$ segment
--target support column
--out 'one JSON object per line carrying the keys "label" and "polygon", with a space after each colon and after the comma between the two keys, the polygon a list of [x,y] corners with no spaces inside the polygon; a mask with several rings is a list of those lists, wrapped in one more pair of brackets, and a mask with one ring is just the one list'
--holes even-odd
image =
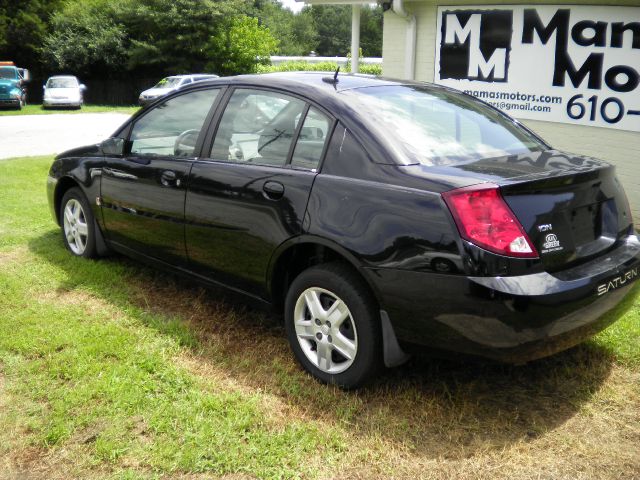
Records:
{"label": "support column", "polygon": [[352,16],[351,39],[351,73],[357,73],[359,69],[360,32],[361,4],[352,4]]}

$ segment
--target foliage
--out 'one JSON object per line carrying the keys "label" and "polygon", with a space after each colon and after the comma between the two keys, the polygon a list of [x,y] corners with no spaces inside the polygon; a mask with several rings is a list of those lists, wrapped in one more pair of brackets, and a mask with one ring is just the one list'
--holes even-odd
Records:
{"label": "foliage", "polygon": [[[303,56],[313,51],[324,56],[344,56],[349,53],[351,33],[351,6],[345,5],[307,6],[296,14],[283,6],[278,0],[0,0],[0,60],[14,60],[18,65],[32,69],[35,83],[45,80],[50,74],[63,72],[82,76],[91,89],[91,79],[103,79],[160,78],[171,74],[206,72],[222,74],[248,73],[261,70],[268,56],[275,54]],[[382,11],[379,7],[363,6],[361,12],[361,43],[364,56],[381,56]],[[36,100],[40,93],[31,91]]]}
{"label": "foliage", "polygon": [[283,7],[281,3],[276,0],[255,0],[249,14],[269,29],[273,36],[279,40],[278,54],[291,56],[306,55],[316,47],[317,39],[317,32],[309,9],[305,9],[296,15],[289,9]]}
{"label": "foliage", "polygon": [[42,42],[50,27],[48,22],[50,14],[61,6],[63,0],[0,0],[0,60],[13,60],[18,65],[37,71],[38,67],[36,61],[40,55]]}
{"label": "foliage", "polygon": [[[261,65],[257,68],[258,73],[286,72],[291,71],[314,71],[333,72],[337,69],[338,64],[334,62],[323,62],[313,63],[305,61],[289,61],[274,65]],[[377,64],[361,64],[359,66],[359,73],[375,75],[382,75],[382,70],[381,65]],[[350,65],[349,62],[346,66],[341,67],[341,71],[345,73],[350,72]]]}
{"label": "foliage", "polygon": [[[331,5],[312,5],[309,9],[318,33],[317,54],[323,56],[346,56],[351,46],[351,5]],[[382,27],[383,15],[381,7],[364,5],[361,9],[361,22],[360,43],[364,55],[374,57],[382,56]]]}
{"label": "foliage", "polygon": [[209,69],[216,69],[221,74],[248,73],[256,73],[258,65],[268,64],[270,53],[277,48],[277,41],[265,26],[260,26],[257,19],[246,17],[238,17],[233,20],[229,29],[223,31],[213,39],[211,50],[216,52],[217,58],[209,64]]}
{"label": "foliage", "polygon": [[208,71],[229,74],[255,70],[255,64],[261,62],[276,50],[277,43],[266,27],[240,13],[236,0],[215,1],[211,0],[121,0],[117,2],[102,0],[91,0],[84,2],[69,2],[52,17],[53,32],[46,37],[45,48],[51,52],[51,68],[114,75],[124,72],[144,72],[146,76]]}
{"label": "foliage", "polygon": [[318,33],[318,39],[317,46],[315,50],[318,55],[323,56],[346,56],[350,49],[351,41],[351,7],[348,5],[315,5],[309,8]]}
{"label": "foliage", "polygon": [[81,74],[90,73],[96,75],[112,73],[123,70],[123,59],[127,57],[126,45],[127,31],[105,12],[95,8],[81,8],[82,4],[69,4],[74,6],[68,10],[58,12],[52,16],[52,33],[46,36],[44,40],[44,49],[47,53],[47,62],[53,69]]}
{"label": "foliage", "polygon": [[236,17],[236,2],[232,0],[217,2],[210,0],[125,0],[114,11],[116,17],[125,27],[131,40],[128,50],[128,70],[135,71],[157,72],[161,74],[192,73],[204,71],[205,65],[210,62],[213,54],[210,48],[212,38],[231,28]]}

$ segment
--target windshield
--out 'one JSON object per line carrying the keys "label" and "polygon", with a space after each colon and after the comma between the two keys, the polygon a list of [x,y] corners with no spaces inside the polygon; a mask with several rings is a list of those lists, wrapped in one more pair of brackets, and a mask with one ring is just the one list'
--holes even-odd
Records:
{"label": "windshield", "polygon": [[342,92],[353,104],[354,108],[388,139],[394,148],[407,164],[442,165],[461,163],[465,161],[545,150],[545,146],[532,135],[498,112],[464,95],[431,87],[403,85],[360,88]]}
{"label": "windshield", "polygon": [[174,88],[179,86],[181,82],[182,79],[178,77],[168,77],[159,81],[153,88]]}
{"label": "windshield", "polygon": [[11,67],[0,67],[0,78],[11,79],[16,79],[17,77],[17,71],[15,68]]}
{"label": "windshield", "polygon": [[73,78],[51,78],[47,81],[46,88],[78,88],[78,83],[77,79]]}

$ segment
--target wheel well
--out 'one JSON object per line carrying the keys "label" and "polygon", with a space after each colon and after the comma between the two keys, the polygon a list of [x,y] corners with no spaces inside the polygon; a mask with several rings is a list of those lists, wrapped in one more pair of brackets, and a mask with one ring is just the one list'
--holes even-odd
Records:
{"label": "wheel well", "polygon": [[59,225],[60,223],[60,207],[62,199],[65,193],[71,188],[75,187],[80,185],[76,181],[69,177],[63,177],[58,180],[54,195],[54,200],[56,220]]}
{"label": "wheel well", "polygon": [[274,306],[279,312],[283,309],[285,299],[289,286],[298,275],[308,268],[317,265],[330,262],[339,262],[344,264],[362,278],[363,282],[369,289],[374,299],[378,300],[374,290],[367,280],[347,258],[332,248],[316,243],[301,243],[291,247],[280,255],[272,272],[271,281],[271,295]]}

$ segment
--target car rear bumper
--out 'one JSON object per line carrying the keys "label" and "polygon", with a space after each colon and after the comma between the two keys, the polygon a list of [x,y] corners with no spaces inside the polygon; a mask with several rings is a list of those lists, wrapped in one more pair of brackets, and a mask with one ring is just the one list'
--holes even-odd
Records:
{"label": "car rear bumper", "polygon": [[521,363],[550,355],[578,344],[605,328],[619,318],[631,305],[640,285],[640,243],[635,235],[604,256],[571,269],[551,274],[545,273],[508,277],[470,277],[385,269],[373,269],[371,277],[381,295],[382,306],[388,313],[399,340],[439,349],[477,355],[513,363]]}

